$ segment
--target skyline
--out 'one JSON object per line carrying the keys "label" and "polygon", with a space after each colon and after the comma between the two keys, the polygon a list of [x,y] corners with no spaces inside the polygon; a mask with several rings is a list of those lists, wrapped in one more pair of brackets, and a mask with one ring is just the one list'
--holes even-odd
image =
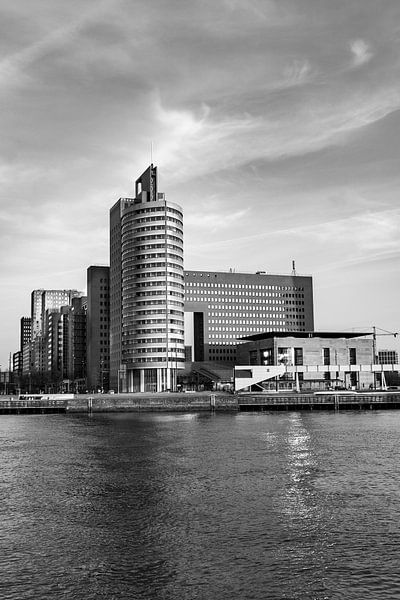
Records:
{"label": "skyline", "polygon": [[[151,162],[151,143],[159,175],[159,188],[170,201],[184,206],[185,269],[290,272],[293,259],[298,273],[313,275],[315,330],[346,330],[377,327],[398,332],[400,211],[397,199],[400,176],[398,169],[400,114],[399,5],[394,1],[385,1],[378,6],[370,0],[326,1],[262,0],[182,3],[103,1],[82,11],[82,3],[40,1],[31,15],[27,1],[1,7],[0,71],[3,95],[0,177],[2,182],[1,223],[2,338],[0,362],[4,371],[10,353],[19,349],[19,318],[28,315],[32,289],[85,289],[87,266],[108,263],[108,211],[120,197],[134,196],[134,180]],[[397,339],[378,337],[378,347],[399,349]]]}

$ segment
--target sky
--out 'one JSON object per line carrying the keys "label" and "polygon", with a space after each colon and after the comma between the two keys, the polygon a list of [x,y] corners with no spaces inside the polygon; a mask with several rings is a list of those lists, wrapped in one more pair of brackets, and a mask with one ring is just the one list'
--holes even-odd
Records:
{"label": "sky", "polygon": [[[159,191],[183,207],[185,218],[185,265],[187,269],[254,271],[288,274],[295,259],[297,273],[313,275],[315,330],[399,331],[400,181],[400,1],[394,0],[71,0],[0,0],[0,272],[2,293],[0,311],[0,364],[6,369],[10,352],[19,350],[19,319],[30,314],[30,292],[36,288],[85,290],[88,265],[109,264],[108,231],[109,208],[121,197],[133,197],[135,181],[153,159],[159,170]],[[378,348],[398,348],[398,337],[378,336]]]}

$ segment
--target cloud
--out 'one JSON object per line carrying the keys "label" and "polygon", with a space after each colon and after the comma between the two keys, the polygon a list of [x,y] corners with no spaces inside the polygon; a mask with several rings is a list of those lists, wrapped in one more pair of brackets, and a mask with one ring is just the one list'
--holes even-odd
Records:
{"label": "cloud", "polygon": [[212,249],[233,247],[242,249],[250,246],[254,249],[261,240],[279,239],[285,240],[289,247],[288,240],[292,240],[290,246],[300,246],[302,240],[310,247],[328,248],[336,256],[346,254],[351,247],[352,261],[369,260],[369,256],[383,256],[387,255],[400,254],[400,209],[391,209],[384,211],[372,211],[319,222],[292,227],[274,229],[270,227],[259,232],[254,229],[252,234],[223,240],[209,241],[197,245]]}
{"label": "cloud", "polygon": [[308,60],[302,60],[296,59],[289,65],[285,67],[284,74],[284,83],[281,88],[300,85],[306,82],[306,81],[310,81],[310,77],[312,73],[311,65]]}
{"label": "cloud", "polygon": [[115,6],[116,0],[103,0],[95,4],[97,9],[90,9],[77,14],[80,15],[72,18],[68,23],[58,27],[50,27],[50,33],[43,35],[32,43],[15,52],[4,57],[0,62],[0,80],[3,90],[17,85],[29,83],[31,77],[26,70],[31,64],[52,52],[57,48],[65,46],[74,40],[72,39],[79,34],[84,27],[90,23],[93,19],[97,20],[102,16],[104,12]]}
{"label": "cloud", "polygon": [[153,97],[153,112],[159,136],[158,160],[166,169],[172,181],[195,177],[225,169],[232,169],[255,160],[275,161],[285,157],[300,156],[343,142],[352,133],[383,118],[400,107],[400,90],[395,84],[390,87],[375,90],[367,95],[358,90],[350,90],[333,104],[328,89],[317,96],[308,96],[308,102],[298,102],[290,109],[286,100],[269,107],[263,114],[253,114],[246,112],[227,118],[219,115],[213,110],[203,104],[198,113],[188,110],[171,109],[164,106],[159,95]]}
{"label": "cloud", "polygon": [[352,42],[350,47],[353,55],[353,66],[358,67],[363,65],[370,61],[373,56],[372,52],[369,45],[362,39],[357,39]]}
{"label": "cloud", "polygon": [[[248,213],[250,209],[243,209],[227,213],[227,208],[223,209],[223,208],[218,212],[212,209],[206,209],[206,206],[204,211],[200,212],[191,211],[189,215],[185,217],[185,227],[188,228],[190,227],[195,228],[199,231],[205,229],[209,232],[223,231],[232,227],[236,223],[240,222]],[[213,205],[213,197],[208,198],[208,207]]]}
{"label": "cloud", "polygon": [[[0,80],[2,88],[0,159],[2,251],[7,311],[3,326],[16,333],[20,310],[29,310],[29,291],[46,278],[50,287],[80,287],[76,274],[94,262],[106,262],[108,250],[108,210],[120,196],[133,194],[133,182],[150,161],[150,142],[154,141],[154,162],[159,166],[160,186],[170,200],[184,206],[187,258],[201,268],[207,263],[251,269],[265,262],[274,269],[289,269],[292,256],[306,269],[319,272],[330,264],[354,261],[352,280],[357,281],[357,262],[397,256],[399,214],[383,211],[397,205],[399,181],[397,164],[400,88],[397,27],[400,3],[388,0],[383,10],[375,0],[348,0],[344,3],[284,0],[162,1],[99,0],[95,3],[38,1],[33,12],[30,0],[19,0],[0,9]],[[17,294],[7,292],[26,272],[26,285]],[[395,277],[389,282],[394,290],[383,298],[396,302]],[[5,352],[13,348],[2,329]],[[371,272],[371,279],[381,273],[381,268]],[[359,202],[352,190],[361,189]],[[332,277],[341,291],[339,278]]]}

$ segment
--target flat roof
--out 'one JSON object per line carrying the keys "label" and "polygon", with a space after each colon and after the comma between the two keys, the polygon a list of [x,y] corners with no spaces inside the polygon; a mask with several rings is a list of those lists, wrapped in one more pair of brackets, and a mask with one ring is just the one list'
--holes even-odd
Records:
{"label": "flat roof", "polygon": [[288,337],[303,338],[332,338],[336,339],[341,338],[348,338],[363,337],[373,335],[373,332],[354,332],[310,331],[269,331],[239,338],[240,340],[254,341],[279,337],[284,338]]}

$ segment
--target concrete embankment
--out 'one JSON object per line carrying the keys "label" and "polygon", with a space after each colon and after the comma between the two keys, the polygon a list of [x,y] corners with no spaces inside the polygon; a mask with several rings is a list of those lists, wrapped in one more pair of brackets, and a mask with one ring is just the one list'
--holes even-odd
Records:
{"label": "concrete embankment", "polygon": [[400,408],[400,392],[381,391],[369,393],[357,393],[285,394],[263,394],[245,393],[234,395],[230,394],[205,392],[189,394],[182,393],[146,394],[108,394],[78,395],[74,397],[43,395],[26,398],[8,397],[0,398],[0,414],[42,414],[67,412],[71,413],[106,412],[180,412],[273,411],[292,410],[296,411],[315,410],[379,410]]}
{"label": "concrete embankment", "polygon": [[373,393],[340,393],[292,394],[255,394],[247,393],[238,395],[239,410],[244,411],[271,411],[292,410],[296,411],[313,410],[371,410],[396,409],[400,409],[400,394],[397,392],[386,392],[382,391]]}
{"label": "concrete embankment", "polygon": [[323,410],[353,410],[364,409],[368,410],[396,409],[400,408],[400,392],[393,393],[385,392],[376,393],[330,394],[230,394],[203,392],[190,394],[181,393],[139,394],[104,394],[80,395],[66,402],[66,410],[71,413],[82,412],[163,412],[238,411]]}
{"label": "concrete embankment", "polygon": [[171,412],[206,411],[238,411],[238,405],[237,398],[231,394],[214,394],[209,393],[170,393],[148,394],[104,394],[82,395],[76,396],[73,400],[69,400],[67,404],[67,412],[114,412],[167,411]]}

